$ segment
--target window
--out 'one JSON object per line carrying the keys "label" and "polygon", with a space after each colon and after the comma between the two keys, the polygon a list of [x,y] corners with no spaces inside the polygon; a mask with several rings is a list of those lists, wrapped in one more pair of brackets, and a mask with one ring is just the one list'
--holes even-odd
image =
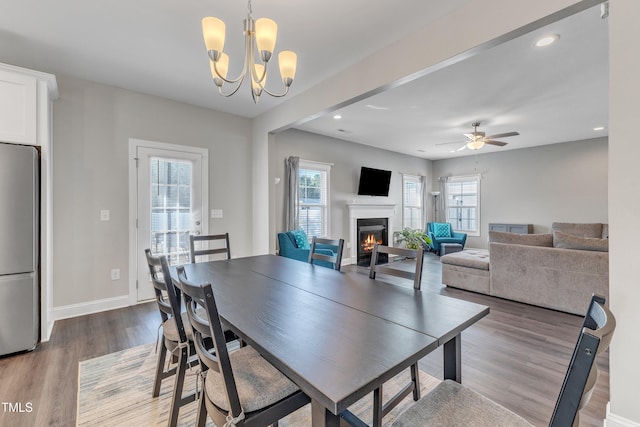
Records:
{"label": "window", "polygon": [[299,195],[300,199],[299,210],[299,220],[300,226],[306,233],[309,238],[314,236],[321,237],[328,236],[329,223],[329,176],[331,165],[322,163],[300,160],[299,165]]}
{"label": "window", "polygon": [[480,175],[473,175],[471,176],[460,176],[448,178],[446,185],[446,205],[447,221],[451,223],[454,230],[467,233],[471,235],[479,236],[480,224]]}
{"label": "window", "polygon": [[423,220],[423,178],[419,176],[403,174],[403,228],[420,229],[424,229]]}

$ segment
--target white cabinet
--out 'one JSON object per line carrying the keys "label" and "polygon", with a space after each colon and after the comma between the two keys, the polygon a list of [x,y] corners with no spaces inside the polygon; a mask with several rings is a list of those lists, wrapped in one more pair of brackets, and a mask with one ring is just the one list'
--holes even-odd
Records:
{"label": "white cabinet", "polygon": [[36,93],[37,79],[32,76],[14,73],[0,69],[0,141],[33,145],[37,145],[37,97]]}
{"label": "white cabinet", "polygon": [[41,341],[47,341],[53,326],[53,299],[52,290],[53,268],[52,261],[53,243],[52,214],[52,170],[51,166],[52,154],[51,150],[52,140],[52,103],[58,96],[58,89],[55,76],[45,73],[0,63],[0,143],[8,143],[39,146],[40,155],[40,297]]}

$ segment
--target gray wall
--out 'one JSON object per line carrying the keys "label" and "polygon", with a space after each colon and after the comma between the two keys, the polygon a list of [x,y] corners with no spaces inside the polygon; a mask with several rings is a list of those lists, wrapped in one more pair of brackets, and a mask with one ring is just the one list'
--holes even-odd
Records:
{"label": "gray wall", "polygon": [[[128,139],[132,138],[209,148],[209,207],[224,209],[224,219],[209,220],[210,232],[228,231],[231,235],[233,256],[251,255],[251,125],[247,119],[156,97],[58,75],[60,98],[53,104],[54,281],[53,308],[128,295],[129,258],[128,191]],[[100,209],[110,209],[111,222],[100,222],[99,214]],[[121,268],[121,280],[110,281],[111,268]]]}
{"label": "gray wall", "polygon": [[[297,156],[302,159],[329,163],[333,163],[330,178],[331,182],[330,195],[331,201],[330,238],[344,238],[347,243],[353,238],[349,234],[349,221],[347,203],[389,203],[398,205],[397,213],[393,221],[393,230],[399,230],[402,226],[401,208],[402,204],[402,173],[430,176],[430,161],[423,159],[297,130],[288,130],[273,136],[269,149],[271,201],[273,220],[271,224],[271,252],[275,250],[276,233],[285,230],[284,208],[285,198],[285,159],[289,156]],[[356,196],[361,165],[362,166],[391,170],[392,174],[389,197]],[[277,177],[281,178],[280,184],[275,185],[273,180]]]}
{"label": "gray wall", "polygon": [[481,237],[468,237],[467,247],[487,248],[488,222],[533,223],[535,233],[549,232],[552,222],[607,222],[608,143],[606,137],[587,140],[485,154],[480,154],[454,159],[433,161],[432,181],[435,189],[438,177],[454,175],[481,174]]}

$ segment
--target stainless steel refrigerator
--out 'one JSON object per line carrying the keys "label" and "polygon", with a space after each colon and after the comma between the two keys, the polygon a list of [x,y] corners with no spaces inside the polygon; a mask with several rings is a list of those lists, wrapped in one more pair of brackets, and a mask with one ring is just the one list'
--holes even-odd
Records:
{"label": "stainless steel refrigerator", "polygon": [[0,356],[34,348],[39,340],[39,319],[40,300],[39,289],[39,172],[40,166],[39,151],[34,147],[0,143]]}

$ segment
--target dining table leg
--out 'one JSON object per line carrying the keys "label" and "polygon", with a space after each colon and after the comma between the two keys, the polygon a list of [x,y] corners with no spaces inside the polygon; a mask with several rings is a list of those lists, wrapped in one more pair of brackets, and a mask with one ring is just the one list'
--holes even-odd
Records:
{"label": "dining table leg", "polygon": [[444,378],[445,380],[449,379],[461,383],[461,334],[458,335],[446,342],[443,347],[444,352]]}
{"label": "dining table leg", "polygon": [[341,418],[339,415],[335,415],[316,400],[312,399],[311,403],[312,421],[312,427],[341,427]]}

